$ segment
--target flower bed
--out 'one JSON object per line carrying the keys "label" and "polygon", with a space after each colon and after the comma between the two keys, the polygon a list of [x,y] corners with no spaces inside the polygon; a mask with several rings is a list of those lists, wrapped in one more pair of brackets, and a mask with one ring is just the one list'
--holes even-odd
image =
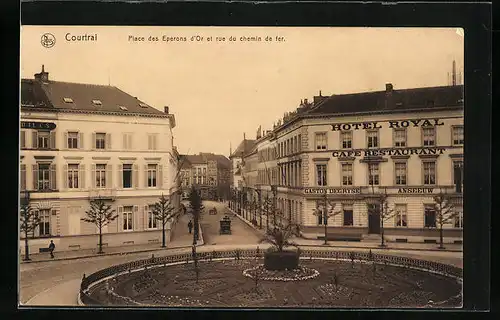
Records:
{"label": "flower bed", "polygon": [[304,267],[300,267],[296,269],[290,270],[267,270],[264,265],[260,265],[253,268],[247,269],[243,271],[243,275],[253,279],[257,276],[259,280],[270,281],[297,281],[313,279],[319,275],[319,273],[317,270]]}

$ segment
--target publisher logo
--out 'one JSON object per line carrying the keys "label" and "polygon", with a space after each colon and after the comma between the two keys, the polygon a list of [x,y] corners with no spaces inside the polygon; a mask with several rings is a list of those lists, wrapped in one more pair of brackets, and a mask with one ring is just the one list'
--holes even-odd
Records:
{"label": "publisher logo", "polygon": [[49,33],[46,33],[41,36],[41,44],[46,48],[50,48],[54,46],[56,42],[55,36],[53,34]]}

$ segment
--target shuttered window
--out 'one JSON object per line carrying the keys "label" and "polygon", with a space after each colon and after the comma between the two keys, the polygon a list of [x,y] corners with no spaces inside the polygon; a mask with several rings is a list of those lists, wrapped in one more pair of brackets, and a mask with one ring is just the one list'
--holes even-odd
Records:
{"label": "shuttered window", "polygon": [[26,190],[26,166],[25,164],[21,164],[20,167],[20,189],[22,190]]}
{"label": "shuttered window", "polygon": [[21,131],[20,132],[20,148],[22,149],[26,148],[26,132],[27,131],[23,130]]}

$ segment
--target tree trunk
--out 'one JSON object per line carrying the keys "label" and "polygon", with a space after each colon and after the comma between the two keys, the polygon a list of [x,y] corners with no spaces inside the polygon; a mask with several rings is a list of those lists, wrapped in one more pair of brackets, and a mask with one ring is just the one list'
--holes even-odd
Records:
{"label": "tree trunk", "polygon": [[327,239],[327,217],[325,216],[323,217],[324,227],[324,245],[327,245],[328,244]]}
{"label": "tree trunk", "polygon": [[29,256],[29,252],[28,237],[28,233],[29,232],[25,231],[25,256],[23,260],[25,261],[29,261],[30,260]]}
{"label": "tree trunk", "polygon": [[443,249],[445,248],[443,244],[443,225],[441,222],[440,224],[439,232],[440,236],[440,244],[439,249]]}
{"label": "tree trunk", "polygon": [[381,217],[381,229],[380,227],[381,235],[381,247],[385,247],[384,230],[384,228],[383,215]]}
{"label": "tree trunk", "polygon": [[165,248],[166,246],[166,242],[165,227],[165,221],[162,221],[162,247]]}
{"label": "tree trunk", "polygon": [[102,254],[103,253],[102,248],[102,225],[99,229],[99,247],[98,254]]}

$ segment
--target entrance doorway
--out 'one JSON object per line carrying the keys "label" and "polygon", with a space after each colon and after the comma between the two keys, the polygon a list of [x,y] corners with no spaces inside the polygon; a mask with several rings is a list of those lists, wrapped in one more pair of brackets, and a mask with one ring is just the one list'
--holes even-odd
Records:
{"label": "entrance doorway", "polygon": [[379,206],[372,204],[370,204],[368,208],[368,233],[371,234],[380,234],[380,213],[377,207]]}

